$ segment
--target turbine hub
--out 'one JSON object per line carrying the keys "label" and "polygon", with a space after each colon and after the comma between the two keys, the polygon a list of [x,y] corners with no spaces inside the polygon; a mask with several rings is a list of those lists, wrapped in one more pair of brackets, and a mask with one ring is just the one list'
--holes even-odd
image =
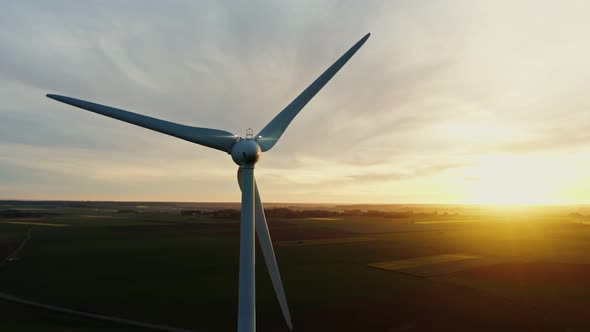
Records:
{"label": "turbine hub", "polygon": [[240,166],[253,166],[259,159],[261,155],[262,151],[259,145],[254,139],[250,138],[242,138],[235,143],[232,148],[231,153],[232,158],[234,162]]}

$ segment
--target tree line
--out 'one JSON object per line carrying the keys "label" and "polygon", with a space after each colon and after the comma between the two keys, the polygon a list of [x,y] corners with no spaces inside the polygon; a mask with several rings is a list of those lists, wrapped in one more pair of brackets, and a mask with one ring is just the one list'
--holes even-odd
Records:
{"label": "tree line", "polygon": [[[269,208],[264,210],[265,214],[269,218],[320,218],[359,217],[372,217],[395,218],[426,217],[455,217],[459,214],[453,213],[399,211],[364,210],[356,209],[336,211],[334,210],[323,210],[319,209],[299,210],[287,208]],[[179,213],[184,216],[208,216],[221,219],[236,219],[240,217],[240,210],[235,209],[202,210],[194,209],[183,210]]]}

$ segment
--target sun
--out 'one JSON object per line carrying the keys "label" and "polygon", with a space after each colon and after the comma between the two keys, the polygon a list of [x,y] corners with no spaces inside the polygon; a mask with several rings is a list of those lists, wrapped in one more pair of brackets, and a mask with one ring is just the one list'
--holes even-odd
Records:
{"label": "sun", "polygon": [[559,201],[558,195],[563,177],[567,173],[567,169],[552,160],[503,155],[502,156],[482,157],[477,165],[464,169],[464,180],[466,184],[466,200],[470,203],[478,204],[511,205],[546,204],[555,203]]}

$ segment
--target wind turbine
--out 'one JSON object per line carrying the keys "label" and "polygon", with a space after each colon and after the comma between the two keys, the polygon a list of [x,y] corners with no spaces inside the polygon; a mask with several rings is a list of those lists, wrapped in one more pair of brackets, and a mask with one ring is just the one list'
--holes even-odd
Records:
{"label": "wind turbine", "polygon": [[241,205],[238,317],[238,332],[252,332],[256,330],[255,309],[255,234],[256,233],[272,282],[277,297],[288,328],[293,329],[291,318],[262,204],[254,176],[254,167],[263,152],[270,150],[276,143],[294,118],[304,107],[362,46],[370,36],[370,32],[355,44],[275,117],[254,137],[250,129],[243,138],[229,132],[221,130],[188,126],[158,119],[99,104],[60,95],[46,94],[49,98],[96,113],[166,134],[228,153],[239,167],[238,172],[238,181],[242,192]]}

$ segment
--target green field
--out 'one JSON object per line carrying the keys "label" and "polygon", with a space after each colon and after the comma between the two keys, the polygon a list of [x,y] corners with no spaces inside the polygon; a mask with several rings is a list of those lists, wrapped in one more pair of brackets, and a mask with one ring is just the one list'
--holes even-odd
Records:
{"label": "green field", "polygon": [[[587,331],[590,306],[590,226],[569,215],[567,210],[501,214],[461,209],[456,215],[415,214],[401,218],[350,216],[335,218],[276,218],[268,220],[295,327],[299,331],[429,331],[433,330],[476,331]],[[4,202],[0,209],[17,208],[21,210],[49,211],[56,214],[29,218],[0,218],[0,252],[4,258],[16,249],[30,228],[32,236],[14,262],[5,262],[0,268],[0,292],[30,300],[79,310],[199,331],[235,331],[237,311],[239,220],[179,215],[187,206],[162,203],[89,203],[78,208],[55,203],[20,203]],[[0,331],[140,331],[135,328],[36,309],[0,300]],[[257,258],[257,322],[260,331],[287,331],[261,256]],[[116,213],[122,209],[133,209],[141,213]],[[374,266],[387,261],[391,269]],[[534,280],[535,272],[549,277]]]}

